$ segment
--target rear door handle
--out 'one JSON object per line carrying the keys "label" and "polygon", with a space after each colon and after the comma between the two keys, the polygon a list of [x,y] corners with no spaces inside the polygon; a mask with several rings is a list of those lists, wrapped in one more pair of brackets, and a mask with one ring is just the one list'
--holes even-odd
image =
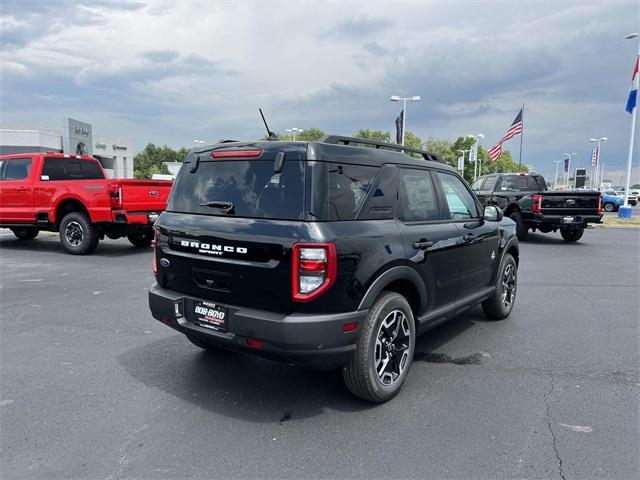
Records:
{"label": "rear door handle", "polygon": [[433,245],[435,243],[425,240],[427,239],[421,239],[418,241],[413,242],[413,247],[416,249],[425,250]]}

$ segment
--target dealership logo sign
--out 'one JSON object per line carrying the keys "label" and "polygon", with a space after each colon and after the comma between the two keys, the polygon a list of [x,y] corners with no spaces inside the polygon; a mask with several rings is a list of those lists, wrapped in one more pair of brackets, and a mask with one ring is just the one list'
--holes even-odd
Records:
{"label": "dealership logo sign", "polygon": [[77,134],[83,136],[88,136],[90,132],[88,128],[83,127],[79,126],[75,126],[73,130],[75,134]]}

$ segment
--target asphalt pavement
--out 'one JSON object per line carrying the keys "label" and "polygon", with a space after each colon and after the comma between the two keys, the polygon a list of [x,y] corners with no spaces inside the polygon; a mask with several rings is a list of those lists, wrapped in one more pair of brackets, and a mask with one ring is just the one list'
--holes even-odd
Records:
{"label": "asphalt pavement", "polygon": [[79,257],[66,254],[55,236],[44,235],[26,243],[0,233],[0,441],[0,475],[3,479],[240,478],[547,478],[551,479],[640,478],[640,364],[639,343],[640,229],[589,229],[578,244],[564,243],[559,234],[532,234],[521,246],[519,289],[514,310],[506,321],[487,321],[478,307],[418,339],[416,359],[400,396],[383,405],[372,405],[351,397],[336,372],[314,372],[240,353],[205,353],[149,315],[146,290],[153,281],[150,250],[133,249],[126,240],[102,242],[93,256]]}

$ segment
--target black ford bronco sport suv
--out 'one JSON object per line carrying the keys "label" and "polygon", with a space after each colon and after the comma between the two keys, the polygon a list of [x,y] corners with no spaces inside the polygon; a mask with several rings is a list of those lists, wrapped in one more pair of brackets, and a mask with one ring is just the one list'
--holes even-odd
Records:
{"label": "black ford bronco sport suv", "polygon": [[[460,175],[429,152],[349,137],[327,136],[317,143],[268,141],[223,143],[190,151],[174,184],[168,205],[155,224],[154,269],[157,281],[149,291],[150,310],[155,318],[182,333],[194,344],[206,350],[221,348],[247,351],[313,368],[341,370],[347,386],[354,395],[373,402],[384,402],[398,393],[412,364],[416,336],[480,303],[489,318],[500,319],[509,316],[515,301],[519,252],[514,221],[504,218],[498,206],[482,207]],[[402,150],[422,156],[416,159]]]}

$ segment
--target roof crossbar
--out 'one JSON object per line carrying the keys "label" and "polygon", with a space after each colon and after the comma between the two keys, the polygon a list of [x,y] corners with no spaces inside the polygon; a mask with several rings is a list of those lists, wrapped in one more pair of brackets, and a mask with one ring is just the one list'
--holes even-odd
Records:
{"label": "roof crossbar", "polygon": [[327,135],[318,140],[322,143],[340,145],[368,145],[378,149],[384,149],[410,153],[416,153],[422,156],[426,160],[444,163],[444,161],[437,155],[423,150],[396,144],[394,144],[356,137],[351,137],[336,135]]}

